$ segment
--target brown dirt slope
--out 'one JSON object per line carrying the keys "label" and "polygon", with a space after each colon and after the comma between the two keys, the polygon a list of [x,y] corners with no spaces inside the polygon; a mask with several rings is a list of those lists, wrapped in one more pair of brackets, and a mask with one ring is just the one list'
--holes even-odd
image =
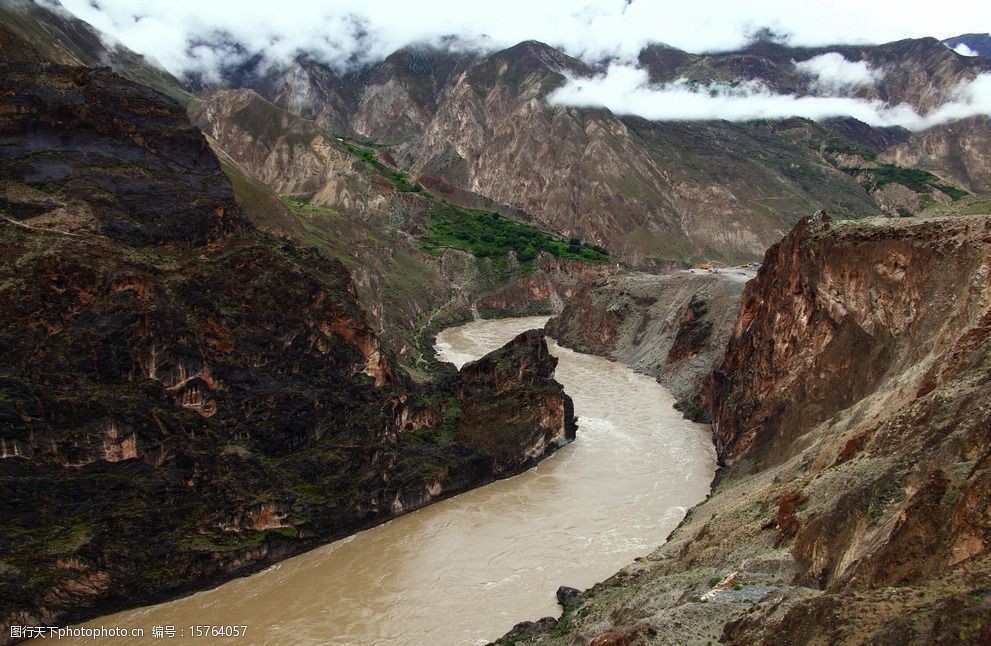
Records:
{"label": "brown dirt slope", "polygon": [[672,391],[685,415],[696,420],[706,419],[707,413],[699,403],[702,378],[719,363],[733,327],[745,281],[754,272],[742,269],[730,269],[714,272],[693,269],[662,274],[627,273],[586,284],[567,300],[561,313],[548,323],[546,331],[561,344],[577,351],[607,356],[653,376]]}

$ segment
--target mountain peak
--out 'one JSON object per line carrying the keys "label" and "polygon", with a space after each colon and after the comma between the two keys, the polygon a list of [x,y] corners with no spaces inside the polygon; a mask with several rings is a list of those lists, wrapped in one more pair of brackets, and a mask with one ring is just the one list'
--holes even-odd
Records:
{"label": "mountain peak", "polygon": [[535,40],[527,40],[493,54],[490,58],[503,60],[518,65],[525,65],[529,67],[538,66],[546,67],[556,71],[564,69],[577,69],[586,67],[584,63],[543,42]]}
{"label": "mountain peak", "polygon": [[942,43],[959,54],[970,56],[991,57],[991,34],[987,33],[971,33],[960,35],[943,40]]}

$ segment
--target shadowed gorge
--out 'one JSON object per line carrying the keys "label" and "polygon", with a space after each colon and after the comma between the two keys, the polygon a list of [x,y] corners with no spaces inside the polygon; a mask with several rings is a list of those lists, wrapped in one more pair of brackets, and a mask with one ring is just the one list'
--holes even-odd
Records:
{"label": "shadowed gorge", "polygon": [[[139,626],[195,621],[249,623],[249,641],[261,644],[278,644],[291,629],[295,644],[354,644],[380,641],[403,645],[480,643],[496,636],[533,611],[555,612],[554,590],[563,582],[585,587],[649,549],[677,524],[687,506],[705,497],[714,467],[714,452],[705,427],[683,420],[671,406],[671,396],[650,378],[603,358],[575,353],[550,342],[550,352],[556,358],[555,376],[572,396],[580,423],[579,438],[524,474],[481,487],[281,563],[258,574],[169,603],[104,617],[88,623]],[[440,332],[437,342],[438,355],[471,373],[498,359],[498,355],[479,356],[544,323],[546,316],[476,321]],[[505,379],[498,372],[488,377],[494,385]],[[177,643],[196,643],[194,639],[176,637]],[[120,640],[126,646],[142,640]]]}
{"label": "shadowed gorge", "polygon": [[991,630],[991,72],[984,5],[887,8],[875,4],[659,5],[648,0],[386,8],[376,3],[131,3],[116,0],[0,0],[0,645],[27,638],[24,627],[176,626],[178,644],[196,641],[194,625],[248,624],[251,644],[521,644],[603,646],[746,644],[990,644]]}

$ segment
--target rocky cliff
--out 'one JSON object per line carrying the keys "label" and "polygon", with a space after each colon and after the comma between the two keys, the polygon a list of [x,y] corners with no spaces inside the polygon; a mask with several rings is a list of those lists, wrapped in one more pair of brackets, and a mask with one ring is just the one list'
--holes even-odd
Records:
{"label": "rocky cliff", "polygon": [[804,220],[778,245],[769,250],[757,279],[747,285],[723,362],[704,388],[723,467],[709,500],[693,509],[661,549],[583,594],[539,643],[658,644],[721,642],[733,644],[934,643],[988,643],[991,639],[991,566],[988,506],[991,502],[991,409],[987,404],[991,342],[991,294],[988,277],[991,254],[991,216],[837,222],[821,214]]}
{"label": "rocky cliff", "polygon": [[734,323],[745,281],[753,275],[752,270],[739,268],[722,270],[691,269],[662,274],[628,273],[587,284],[568,298],[561,313],[549,321],[545,329],[560,344],[578,351],[609,357],[655,377],[672,391],[685,415],[698,421],[708,417],[699,400],[703,379],[721,360]]}
{"label": "rocky cliff", "polygon": [[495,290],[477,299],[474,305],[482,317],[489,318],[543,314],[558,314],[574,298],[585,289],[611,275],[622,273],[622,269],[613,265],[591,263],[542,255],[537,261],[533,270],[507,285],[498,285]]}
{"label": "rocky cliff", "polygon": [[[5,143],[3,162],[4,178],[21,180],[19,186],[5,186],[5,203],[15,218],[57,227],[71,235],[98,235],[133,247],[171,243],[199,246],[242,230],[248,223],[241,216],[227,184],[217,182],[219,165],[199,131],[153,91],[134,83],[120,83],[116,77],[92,73],[88,68],[41,67],[32,63],[13,63],[4,66],[2,124]],[[71,202],[85,199],[88,208],[62,212]],[[31,82],[35,73],[69,85]],[[141,114],[141,122],[135,122],[134,114]]]}
{"label": "rocky cliff", "polygon": [[[908,377],[919,376],[943,361],[954,330],[967,329],[981,306],[985,287],[980,281],[986,259],[982,232],[986,219],[936,219],[922,222],[891,220],[868,223],[834,223],[822,213],[801,222],[783,242],[771,248],[764,259],[766,268],[748,288],[723,363],[712,377],[704,397],[714,410],[714,434],[721,457],[731,462],[747,456],[764,465],[791,454],[788,443],[871,393],[914,398],[920,384]],[[887,393],[893,383],[899,384],[894,393]],[[772,441],[775,451],[763,448]]]}
{"label": "rocky cliff", "polygon": [[[540,336],[526,336],[461,376],[438,367],[429,389],[415,384],[380,343],[357,302],[355,288],[341,263],[258,231],[245,219],[207,142],[172,99],[104,70],[33,63],[0,64],[0,265],[0,344],[5,348],[0,373],[0,633],[9,641],[8,625],[58,624],[172,596],[235,576],[479,484],[516,473],[575,435],[570,401],[552,378],[555,363]],[[492,423],[491,414],[516,420],[509,429]]]}

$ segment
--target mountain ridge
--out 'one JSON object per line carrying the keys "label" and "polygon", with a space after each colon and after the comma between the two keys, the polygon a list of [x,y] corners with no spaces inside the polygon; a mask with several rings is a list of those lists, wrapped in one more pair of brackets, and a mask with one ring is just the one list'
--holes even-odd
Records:
{"label": "mountain ridge", "polygon": [[[173,86],[169,76],[149,80],[183,101],[206,137],[187,124],[177,103],[107,71],[38,63],[41,58],[111,66],[142,79],[147,62],[108,50],[91,29],[53,19],[34,4],[30,20],[0,24],[0,55],[21,61],[1,64],[0,245],[16,262],[0,267],[7,303],[0,326],[10,360],[0,371],[0,470],[13,495],[4,497],[0,597],[6,601],[0,625],[55,622],[178,594],[258,567],[466,488],[528,467],[530,456],[574,437],[574,419],[540,334],[527,334],[458,375],[430,359],[430,334],[473,314],[560,313],[552,327],[570,341],[633,363],[675,387],[688,414],[711,416],[722,467],[709,499],[691,511],[664,547],[569,602],[560,621],[544,621],[539,643],[639,644],[711,639],[734,643],[983,643],[991,639],[988,548],[988,281],[991,118],[974,117],[918,132],[874,127],[851,119],[663,122],[547,102],[571,75],[604,72],[533,40],[488,55],[407,48],[361,69],[342,74],[303,55],[285,70],[231,67],[230,87]],[[956,54],[932,38],[874,46],[798,49],[763,40],[737,52],[699,56],[658,46],[640,53],[655,82],[685,77],[702,84],[759,81],[781,92],[812,95],[814,79],[793,69],[792,58],[834,52],[882,71],[880,81],[847,93],[931,110],[990,64]],[[744,287],[709,274],[649,276],[629,272],[762,259],[759,276]],[[495,428],[512,417],[511,446],[492,446]]]}
{"label": "mountain ridge", "polygon": [[[260,67],[258,58],[229,71],[228,86],[252,89],[277,106],[310,121],[325,131],[374,142],[401,170],[432,184],[452,186],[527,214],[536,223],[564,237],[576,237],[609,248],[616,257],[634,265],[717,260],[736,262],[755,259],[805,214],[822,207],[843,217],[920,212],[941,195],[910,183],[879,193],[869,169],[876,163],[927,170],[939,180],[974,194],[991,191],[991,177],[980,146],[966,146],[965,138],[985,139],[991,131],[989,118],[978,117],[916,133],[860,125],[836,127],[846,120],[809,121],[802,129],[784,127],[795,119],[771,123],[655,123],[599,109],[548,106],[548,94],[566,82],[563,72],[580,77],[600,71],[537,41],[528,41],[487,54],[411,45],[375,63],[341,73],[302,53],[287,67]],[[931,37],[872,46],[797,48],[762,40],[736,52],[696,55],[658,45],[642,49],[639,60],[656,83],[683,77],[700,82],[765,80],[770,87],[801,95],[814,94],[813,78],[797,71],[792,62],[832,52],[876,68],[883,77],[873,85],[852,89],[853,97],[909,104],[924,112],[948,98],[959,83],[991,67],[985,59],[961,57]],[[858,169],[835,153],[867,149]],[[776,150],[773,158],[761,153],[770,145]]]}
{"label": "mountain ridge", "polygon": [[942,42],[953,50],[961,45],[965,45],[972,52],[979,56],[986,57],[991,57],[991,34],[987,33],[969,33],[942,40]]}
{"label": "mountain ridge", "polygon": [[[777,140],[789,158],[786,169],[765,163],[757,152],[769,142],[759,129],[785,129],[760,123],[658,123],[638,130],[665,133],[659,144],[691,152],[699,145],[690,132],[704,130],[708,141],[728,140],[726,144],[685,161],[661,154],[626,131],[639,119],[613,115],[604,109],[548,107],[545,97],[566,82],[561,72],[587,76],[594,69],[541,43],[527,42],[481,57],[472,53],[459,68],[452,63],[443,88],[417,86],[414,77],[390,74],[384,65],[358,76],[336,77],[311,61],[304,76],[288,71],[297,95],[318,96],[346,85],[356,106],[364,95],[374,98],[378,115],[355,112],[342,131],[384,143],[402,168],[459,186],[530,213],[551,230],[600,243],[627,260],[651,258],[657,261],[719,259],[737,261],[757,256],[803,214],[822,206],[844,215],[894,213],[889,199],[850,201],[857,193],[832,155],[814,149],[814,140],[839,142],[842,150],[865,145],[887,162],[917,164],[972,192],[987,190],[982,161],[956,139],[941,139],[941,145],[924,144],[926,133],[892,133],[870,127],[833,129],[832,122],[808,122],[806,142]],[[956,55],[934,39],[916,39],[881,46],[790,49],[780,45],[757,45],[738,53],[697,56],[657,46],[641,51],[641,60],[650,71],[652,55],[667,55],[667,72],[651,71],[653,81],[694,75],[697,80],[734,79],[723,70],[741,69],[784,90],[810,94],[810,77],[793,69],[792,58],[838,51],[885,69],[885,80],[875,88],[856,91],[862,99],[909,103],[924,112],[948,98],[958,83],[989,67],[984,63]],[[723,214],[720,223],[740,230],[737,240],[727,239],[695,205],[702,204]],[[781,202],[766,208],[745,204],[754,185]],[[398,139],[390,128],[397,114],[411,115]],[[709,176],[740,183],[719,194]],[[985,117],[965,122],[974,134],[988,130]],[[640,228],[632,241],[621,236],[631,217]],[[731,160],[737,149],[750,163],[748,172]],[[267,95],[275,104],[294,110],[283,94]],[[912,60],[912,73],[899,71],[892,60]],[[891,153],[890,139],[908,141],[903,152]],[[665,169],[681,173],[688,181],[672,182]],[[332,121],[340,129],[348,116],[338,110]],[[712,229],[700,241],[685,232]],[[432,99],[412,101],[410,96],[434,93]],[[718,167],[736,166],[731,174],[719,172]],[[930,154],[908,153],[923,148]]]}

